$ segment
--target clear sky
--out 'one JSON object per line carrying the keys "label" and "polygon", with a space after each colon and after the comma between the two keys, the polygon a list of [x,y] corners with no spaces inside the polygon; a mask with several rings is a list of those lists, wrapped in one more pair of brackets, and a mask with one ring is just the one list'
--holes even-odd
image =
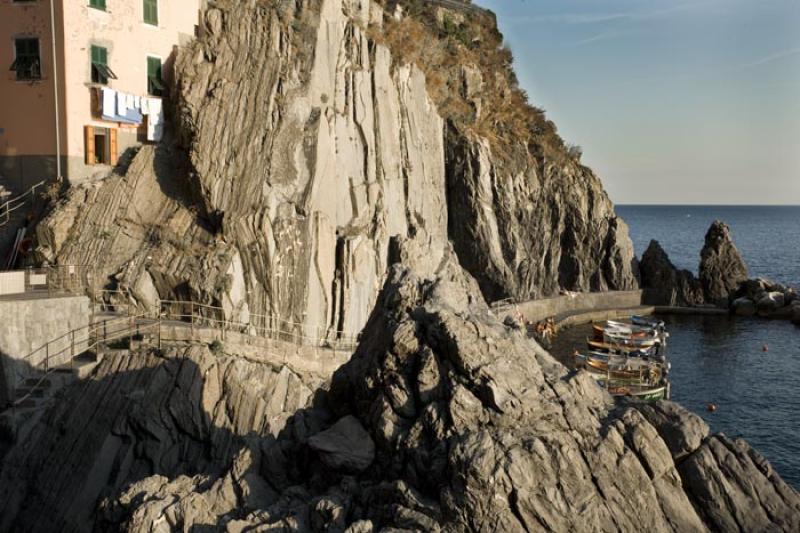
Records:
{"label": "clear sky", "polygon": [[800,0],[473,0],[497,13],[499,26],[514,53],[516,71],[533,104],[545,109],[566,141],[583,146],[583,161],[597,172],[615,203],[800,204]]}

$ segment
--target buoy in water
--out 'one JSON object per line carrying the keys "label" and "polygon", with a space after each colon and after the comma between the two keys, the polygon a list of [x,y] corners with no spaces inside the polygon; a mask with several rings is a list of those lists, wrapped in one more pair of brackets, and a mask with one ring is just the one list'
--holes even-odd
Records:
{"label": "buoy in water", "polygon": [[766,344],[765,343],[762,347],[762,351],[764,352],[768,352],[768,345]]}
{"label": "buoy in water", "polygon": [[707,402],[706,408],[708,412],[714,412],[718,409],[717,408],[716,404],[709,402],[708,404]]}

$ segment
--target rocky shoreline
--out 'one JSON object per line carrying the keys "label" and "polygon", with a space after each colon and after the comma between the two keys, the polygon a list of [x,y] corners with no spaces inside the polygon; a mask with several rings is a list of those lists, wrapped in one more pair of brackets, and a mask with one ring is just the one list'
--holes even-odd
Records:
{"label": "rocky shoreline", "polygon": [[643,255],[639,265],[642,287],[645,291],[645,304],[692,307],[712,307],[725,309],[738,316],[756,316],[764,318],[789,320],[800,326],[800,295],[795,288],[761,278],[749,279],[747,266],[733,242],[729,227],[724,222],[715,221],[708,230],[702,250],[698,277],[688,270],[679,270],[670,261],[666,253],[657,241],[653,240]]}
{"label": "rocky shoreline", "polygon": [[[58,529],[148,531],[158,522],[171,531],[210,526],[232,532],[259,530],[304,531],[482,531],[489,525],[499,531],[726,531],[797,530],[800,526],[800,495],[780,479],[768,463],[743,441],[712,434],[702,420],[674,403],[616,403],[583,372],[569,372],[522,332],[502,325],[485,304],[476,283],[451,257],[433,271],[394,266],[352,359],[337,371],[330,382],[320,384],[228,354],[221,359],[202,347],[158,353],[146,351],[104,361],[93,381],[68,393],[45,419],[52,420],[7,454],[0,477],[0,528],[42,531]],[[101,417],[82,417],[85,405],[96,405],[101,398],[106,406]],[[43,492],[45,479],[62,480]]]}

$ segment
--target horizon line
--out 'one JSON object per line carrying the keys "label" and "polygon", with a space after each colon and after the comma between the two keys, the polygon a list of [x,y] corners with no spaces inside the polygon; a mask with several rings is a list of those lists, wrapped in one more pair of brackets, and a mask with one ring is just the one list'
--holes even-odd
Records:
{"label": "horizon line", "polygon": [[638,202],[636,203],[620,202],[618,203],[614,203],[614,206],[636,206],[659,207],[800,207],[800,203],[788,204],[780,204],[776,203],[770,204],[739,204],[691,203],[644,203]]}

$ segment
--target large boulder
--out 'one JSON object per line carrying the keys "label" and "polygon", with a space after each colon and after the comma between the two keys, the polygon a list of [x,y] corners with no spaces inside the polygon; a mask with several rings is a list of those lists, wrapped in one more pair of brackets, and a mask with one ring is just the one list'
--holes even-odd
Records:
{"label": "large boulder", "polygon": [[800,325],[800,301],[796,300],[792,304],[791,308],[792,312],[791,319],[794,324]]}
{"label": "large boulder", "polygon": [[355,417],[349,415],[342,418],[330,428],[311,437],[308,442],[310,447],[318,453],[325,464],[336,470],[356,473],[367,469],[374,459],[375,453],[374,444],[370,436]]}
{"label": "large boulder", "polygon": [[642,257],[639,267],[642,288],[645,289],[645,302],[650,304],[674,306],[692,306],[704,304],[703,290],[699,282],[689,270],[678,270],[671,262],[666,252],[656,240],[652,240]]}
{"label": "large boulder", "polygon": [[773,284],[772,282],[763,278],[755,278],[742,281],[733,296],[736,298],[744,297],[756,302],[765,294],[769,291]]}
{"label": "large boulder", "polygon": [[782,308],[785,302],[783,292],[774,291],[763,293],[756,303],[756,307],[758,312],[767,314],[772,313]]}
{"label": "large boulder", "polygon": [[717,219],[709,229],[705,237],[705,244],[701,251],[701,260],[699,270],[699,277],[706,301],[727,307],[730,295],[738,288],[739,284],[747,279],[748,275],[747,267],[741,255],[732,240],[729,226]]}
{"label": "large boulder", "polygon": [[736,315],[743,316],[753,316],[756,312],[756,306],[754,302],[749,298],[745,297],[741,297],[736,299],[732,302],[731,307],[733,311]]}

